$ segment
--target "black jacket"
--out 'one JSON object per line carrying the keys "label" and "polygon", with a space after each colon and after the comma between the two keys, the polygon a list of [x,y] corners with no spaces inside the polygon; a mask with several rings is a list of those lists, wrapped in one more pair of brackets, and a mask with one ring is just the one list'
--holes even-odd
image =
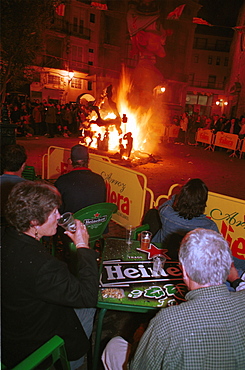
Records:
{"label": "black jacket", "polygon": [[13,228],[7,228],[2,243],[2,362],[10,368],[22,360],[56,334],[64,339],[69,361],[78,359],[88,351],[89,343],[85,333],[77,317],[73,308],[96,307],[98,292],[98,269],[96,260],[97,254],[93,249],[78,249],[79,271],[78,278],[74,277],[69,271],[66,264],[53,257],[40,242],[25,234],[20,234]]}
{"label": "black jacket", "polygon": [[97,203],[106,202],[106,188],[105,183],[103,179],[99,174],[95,173],[90,170],[86,168],[81,169],[75,169],[68,173],[60,176],[55,183],[55,185],[58,189],[61,194],[62,198],[62,205],[60,209],[60,213],[69,212],[74,213],[83,208]]}

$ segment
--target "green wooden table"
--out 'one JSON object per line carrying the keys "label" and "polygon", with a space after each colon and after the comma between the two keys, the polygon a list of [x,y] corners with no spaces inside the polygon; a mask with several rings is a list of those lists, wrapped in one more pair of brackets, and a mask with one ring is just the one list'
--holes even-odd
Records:
{"label": "green wooden table", "polygon": [[[182,273],[178,261],[173,261],[169,258],[167,249],[162,249],[161,245],[157,243],[151,244],[147,251],[141,250],[139,241],[133,241],[131,246],[127,245],[124,239],[114,238],[108,238],[106,241],[100,268],[100,287],[97,306],[100,310],[99,312],[97,325],[93,359],[93,370],[97,370],[103,321],[107,309],[114,310],[143,313],[177,304],[185,300],[184,297],[187,291],[187,288],[182,279]],[[157,278],[152,276],[152,257],[157,254],[163,254],[166,258],[166,262],[161,277]]]}

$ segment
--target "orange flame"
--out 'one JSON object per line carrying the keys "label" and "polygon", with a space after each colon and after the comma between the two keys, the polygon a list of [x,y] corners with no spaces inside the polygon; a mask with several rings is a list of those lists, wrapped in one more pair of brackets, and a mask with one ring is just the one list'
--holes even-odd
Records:
{"label": "orange flame", "polygon": [[[122,143],[125,147],[128,140],[124,140],[123,137],[127,132],[132,132],[133,144],[132,154],[138,151],[145,151],[147,147],[148,153],[155,145],[153,138],[154,137],[159,139],[161,135],[159,128],[153,120],[153,112],[151,108],[147,112],[142,112],[142,107],[135,109],[131,108],[127,98],[131,88],[130,78],[123,71],[118,90],[116,93],[116,98],[115,98],[118,110],[121,118],[122,118],[124,113],[127,118],[127,122],[122,122],[121,125],[122,134],[120,136],[114,124],[108,127],[100,127],[95,124],[91,124],[91,129],[94,133],[93,140],[91,147],[97,148],[97,140],[99,136],[102,140],[107,131],[109,134],[109,151],[115,152],[119,152],[119,139],[122,139]],[[106,101],[104,105],[107,107],[101,106],[100,113],[103,120],[116,118],[115,114],[108,111],[110,108]],[[96,120],[97,116],[94,112],[88,117],[92,120]],[[87,145],[90,140],[91,139],[87,139]]]}

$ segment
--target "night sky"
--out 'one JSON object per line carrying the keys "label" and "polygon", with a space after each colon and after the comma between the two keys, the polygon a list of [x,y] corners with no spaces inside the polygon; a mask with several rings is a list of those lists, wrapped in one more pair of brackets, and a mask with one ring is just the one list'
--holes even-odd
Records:
{"label": "night sky", "polygon": [[[236,26],[236,22],[240,7],[243,5],[244,0],[199,0],[199,3],[203,6],[198,12],[197,16],[204,19],[213,25],[220,26],[232,27]],[[226,34],[228,29],[215,27],[215,30],[212,26],[214,32],[215,31],[221,34],[223,33]],[[199,29],[203,30],[205,26],[199,26]],[[232,35],[233,32],[228,30],[228,34]],[[206,30],[211,27],[206,27],[205,30]]]}

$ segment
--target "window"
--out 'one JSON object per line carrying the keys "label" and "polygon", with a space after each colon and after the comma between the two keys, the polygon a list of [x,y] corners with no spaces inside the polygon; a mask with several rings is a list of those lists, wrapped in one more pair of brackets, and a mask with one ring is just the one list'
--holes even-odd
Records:
{"label": "window", "polygon": [[72,49],[72,60],[77,61],[82,61],[82,47],[74,46],[73,44]]}
{"label": "window", "polygon": [[90,47],[89,52],[89,58],[88,65],[92,66],[93,64],[94,66],[94,49],[91,49]]}
{"label": "window", "polygon": [[88,90],[91,91],[92,89],[92,81],[88,81]]}
{"label": "window", "polygon": [[78,78],[73,78],[71,82],[71,87],[73,88],[82,89],[83,85],[83,80]]}
{"label": "window", "polygon": [[209,75],[208,80],[208,87],[213,88],[215,87],[216,80],[216,76],[214,75]]}
{"label": "window", "polygon": [[95,23],[95,14],[91,13],[90,14],[90,21],[91,23]]}
{"label": "window", "polygon": [[118,46],[120,45],[120,31],[121,33],[120,27],[120,23],[117,19],[110,16],[105,15],[104,34],[104,42],[111,45]]}
{"label": "window", "polygon": [[227,57],[225,57],[224,62],[224,66],[228,66],[229,58]]}
{"label": "window", "polygon": [[83,30],[84,24],[83,20],[80,19],[79,24],[79,33],[82,34],[83,34]]}
{"label": "window", "polygon": [[217,57],[216,60],[216,65],[220,65],[220,57]]}
{"label": "window", "polygon": [[50,84],[54,84],[59,85],[60,83],[60,78],[59,76],[51,75],[49,73],[48,78],[48,83]]}
{"label": "window", "polygon": [[198,63],[199,59],[199,55],[194,55],[194,63]]}
{"label": "window", "polygon": [[73,32],[77,33],[78,31],[78,18],[74,17],[73,20]]}
{"label": "window", "polygon": [[208,64],[211,65],[212,65],[213,57],[212,56],[208,56]]}
{"label": "window", "polygon": [[201,49],[206,49],[207,45],[207,38],[200,38],[198,37],[194,39],[194,48]]}

